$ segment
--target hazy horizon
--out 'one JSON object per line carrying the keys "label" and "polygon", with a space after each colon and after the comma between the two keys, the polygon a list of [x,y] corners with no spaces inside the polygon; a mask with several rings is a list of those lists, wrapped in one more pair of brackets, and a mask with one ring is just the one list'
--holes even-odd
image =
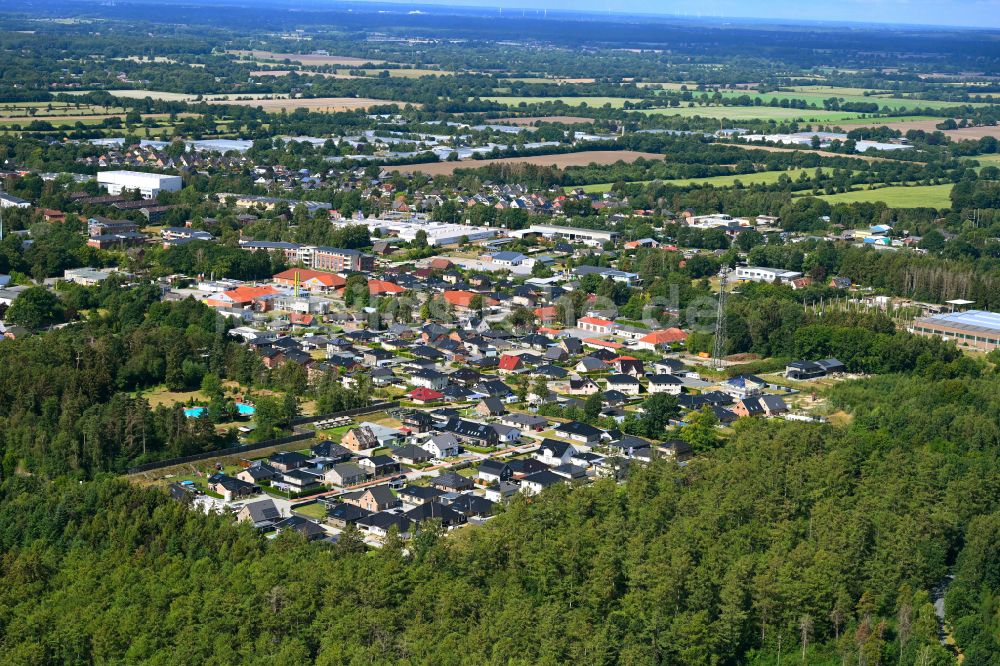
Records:
{"label": "hazy horizon", "polygon": [[967,28],[1000,28],[1000,0],[953,0],[944,3],[927,0],[845,0],[832,6],[826,3],[807,4],[790,0],[679,0],[672,2],[640,0],[623,9],[622,5],[604,0],[542,0],[529,7],[524,0],[422,0],[415,2],[400,0],[355,0],[367,4],[426,5],[464,7],[494,8],[515,11],[572,11],[602,13],[608,11],[611,15],[650,14],[666,17],[709,18],[727,20],[762,20],[885,24],[892,25],[914,25]]}

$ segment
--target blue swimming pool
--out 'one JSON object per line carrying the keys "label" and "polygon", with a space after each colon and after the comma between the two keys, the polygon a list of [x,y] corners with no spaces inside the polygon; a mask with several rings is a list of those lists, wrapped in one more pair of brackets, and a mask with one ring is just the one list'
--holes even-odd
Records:
{"label": "blue swimming pool", "polygon": [[239,415],[245,417],[254,415],[256,410],[254,406],[245,403],[237,402],[236,405]]}
{"label": "blue swimming pool", "polygon": [[194,407],[185,408],[184,411],[185,416],[189,418],[198,418],[202,416],[207,410],[207,408],[202,406]]}

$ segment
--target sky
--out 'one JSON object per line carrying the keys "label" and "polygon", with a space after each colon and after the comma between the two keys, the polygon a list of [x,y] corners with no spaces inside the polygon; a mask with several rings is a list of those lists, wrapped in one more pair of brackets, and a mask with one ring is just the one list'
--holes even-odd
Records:
{"label": "sky", "polygon": [[417,0],[423,4],[516,8],[610,12],[647,13],[701,17],[775,19],[813,21],[936,25],[943,26],[966,26],[984,28],[1000,28],[1000,0],[842,0],[817,2],[806,0],[627,0],[521,0]]}

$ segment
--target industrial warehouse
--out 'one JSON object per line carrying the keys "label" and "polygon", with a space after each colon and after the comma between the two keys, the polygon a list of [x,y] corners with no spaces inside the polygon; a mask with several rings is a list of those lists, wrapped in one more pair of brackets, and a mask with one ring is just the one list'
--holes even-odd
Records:
{"label": "industrial warehouse", "polygon": [[917,334],[938,336],[946,340],[953,340],[958,346],[990,351],[1000,346],[1000,314],[978,310],[946,313],[915,319],[911,331]]}

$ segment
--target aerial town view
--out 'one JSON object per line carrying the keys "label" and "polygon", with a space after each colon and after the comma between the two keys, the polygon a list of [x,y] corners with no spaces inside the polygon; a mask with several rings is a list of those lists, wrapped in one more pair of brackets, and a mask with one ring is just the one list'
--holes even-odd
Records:
{"label": "aerial town view", "polygon": [[6,0],[0,8],[0,665],[329,665],[1000,666],[1000,0],[776,2],[515,3],[289,0]]}

